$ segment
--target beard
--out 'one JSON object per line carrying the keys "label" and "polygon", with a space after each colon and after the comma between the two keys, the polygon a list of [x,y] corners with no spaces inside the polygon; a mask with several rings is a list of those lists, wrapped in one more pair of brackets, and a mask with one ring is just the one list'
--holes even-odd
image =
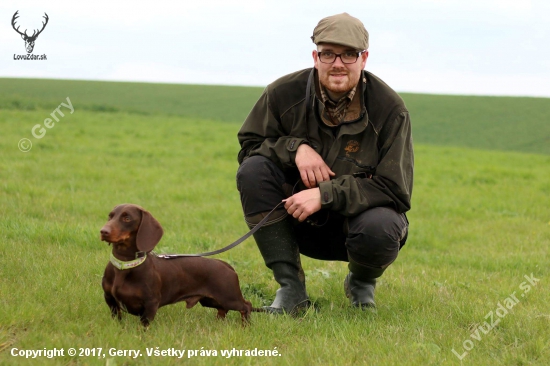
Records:
{"label": "beard", "polygon": [[343,94],[348,92],[354,88],[357,84],[359,80],[360,74],[354,75],[346,68],[333,68],[323,73],[319,73],[319,78],[321,85],[325,87],[329,91],[335,94]]}

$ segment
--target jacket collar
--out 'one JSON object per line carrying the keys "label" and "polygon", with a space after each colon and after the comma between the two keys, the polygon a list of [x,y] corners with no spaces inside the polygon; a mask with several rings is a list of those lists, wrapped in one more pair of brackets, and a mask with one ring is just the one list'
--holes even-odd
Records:
{"label": "jacket collar", "polygon": [[[356,92],[343,120],[339,125],[356,122],[367,116],[366,108],[364,103],[366,88],[365,84],[367,82],[364,70],[362,72],[358,84]],[[320,90],[320,84],[317,70],[316,69],[314,75],[315,79],[312,88],[316,96],[316,100],[319,104],[317,110],[318,115],[325,125],[332,127],[335,127],[328,118],[324,110],[325,106],[322,100]],[[367,121],[368,117],[364,120]]]}

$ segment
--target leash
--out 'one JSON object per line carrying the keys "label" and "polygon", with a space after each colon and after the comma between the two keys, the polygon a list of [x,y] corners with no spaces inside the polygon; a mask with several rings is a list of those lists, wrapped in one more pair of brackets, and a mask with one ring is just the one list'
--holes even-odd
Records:
{"label": "leash", "polygon": [[160,254],[152,253],[157,257],[165,259],[171,259],[183,257],[201,257],[210,256],[224,252],[229,250],[235,247],[244,241],[251,236],[263,226],[268,220],[272,213],[282,205],[285,201],[282,201],[274,207],[258,224],[247,233],[232,243],[223,248],[214,251],[206,252],[195,254]]}

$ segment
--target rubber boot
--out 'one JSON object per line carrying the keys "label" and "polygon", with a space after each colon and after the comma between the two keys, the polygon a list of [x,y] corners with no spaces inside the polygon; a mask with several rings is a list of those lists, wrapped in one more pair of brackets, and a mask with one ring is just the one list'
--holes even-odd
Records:
{"label": "rubber boot", "polygon": [[362,265],[349,258],[349,263],[348,267],[350,271],[344,281],[344,288],[346,296],[350,299],[351,305],[363,309],[376,307],[374,299],[374,295],[376,284],[376,279],[382,275],[386,268],[373,268]]}
{"label": "rubber boot", "polygon": [[276,314],[294,314],[310,305],[305,286],[305,276],[301,265],[298,244],[291,223],[285,219],[268,226],[264,226],[253,235],[267,267],[273,271],[274,277],[280,286],[276,293],[276,297],[271,305],[262,307],[266,312]]}

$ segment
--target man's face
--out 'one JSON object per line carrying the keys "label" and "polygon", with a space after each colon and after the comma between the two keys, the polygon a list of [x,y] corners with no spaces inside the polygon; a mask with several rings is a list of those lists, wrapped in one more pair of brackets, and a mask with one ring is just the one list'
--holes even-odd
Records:
{"label": "man's face", "polygon": [[318,71],[320,82],[326,89],[334,95],[340,96],[348,92],[358,83],[361,73],[365,66],[368,55],[367,51],[363,52],[354,64],[344,64],[339,56],[332,64],[322,63],[319,59],[317,52],[327,51],[339,54],[346,52],[356,52],[355,49],[345,46],[334,44],[325,43],[317,45],[317,51],[313,51],[314,66]]}

